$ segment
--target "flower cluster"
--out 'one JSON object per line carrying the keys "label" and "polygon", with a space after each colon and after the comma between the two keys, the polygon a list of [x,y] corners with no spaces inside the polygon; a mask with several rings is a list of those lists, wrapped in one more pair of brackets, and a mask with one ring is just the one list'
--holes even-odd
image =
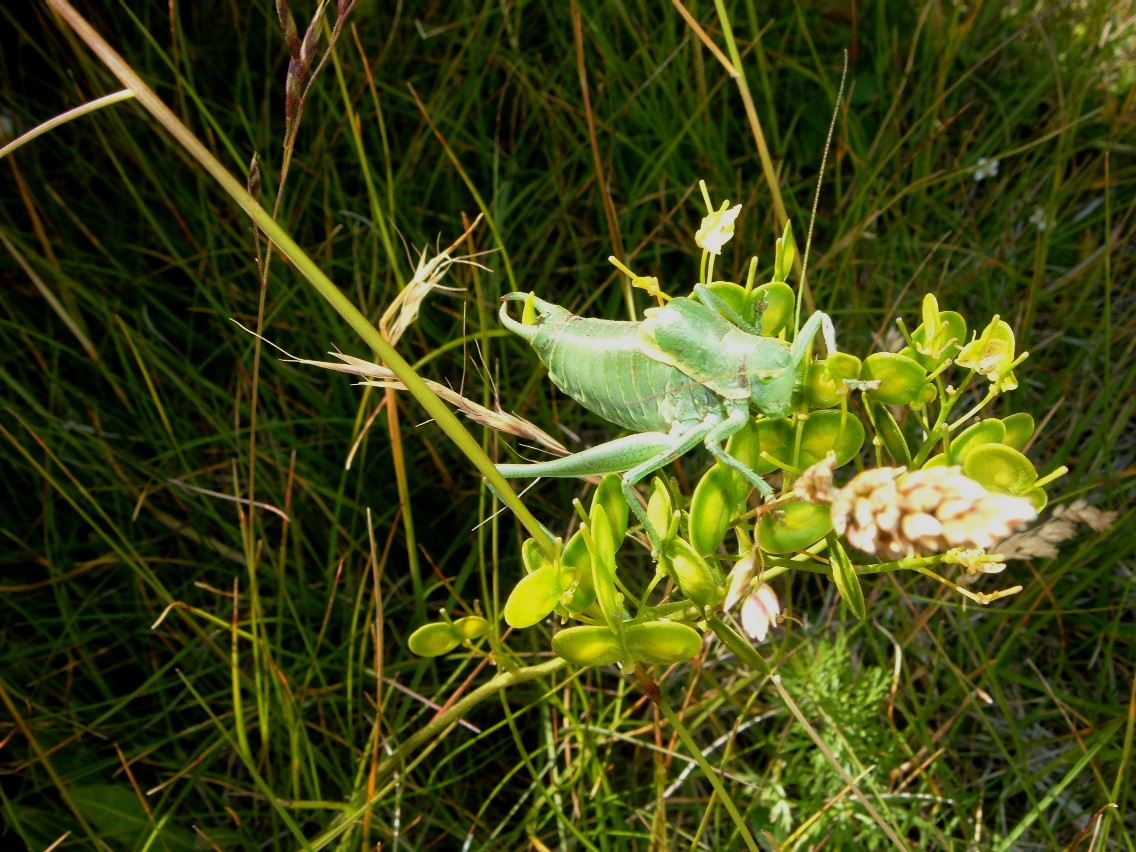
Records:
{"label": "flower cluster", "polygon": [[830,506],[834,530],[860,551],[896,560],[917,555],[939,554],[952,548],[991,549],[1022,525],[1036,518],[1036,510],[1028,500],[1003,494],[993,494],[961,472],[960,468],[952,466],[930,468],[908,472],[904,468],[882,467],[861,472],[834,495]]}

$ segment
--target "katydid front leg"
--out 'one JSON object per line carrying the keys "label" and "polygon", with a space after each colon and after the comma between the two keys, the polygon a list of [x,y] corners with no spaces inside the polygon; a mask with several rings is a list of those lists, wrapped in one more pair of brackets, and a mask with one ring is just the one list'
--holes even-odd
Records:
{"label": "katydid front leg", "polygon": [[794,340],[791,350],[794,365],[799,367],[817,333],[821,333],[829,355],[837,352],[834,327],[831,318],[824,313],[817,310],[806,322]]}
{"label": "katydid front leg", "polygon": [[672,447],[623,474],[623,492],[629,505],[643,524],[652,545],[652,556],[656,557],[663,544],[661,536],[654,529],[630,488],[651,473],[660,469],[687,452],[701,441],[719,462],[740,473],[755,487],[764,498],[771,497],[774,492],[768,483],[739,460],[727,453],[721,444],[745,426],[749,418],[748,406],[743,403],[728,407],[726,416],[716,412],[678,434]]}
{"label": "katydid front leg", "polygon": [[758,492],[766,500],[774,495],[773,489],[765,480],[736,458],[728,454],[721,444],[734,434],[741,430],[749,422],[750,416],[747,405],[741,404],[730,408],[728,417],[712,428],[705,438],[705,445],[710,452],[719,462],[741,474]]}

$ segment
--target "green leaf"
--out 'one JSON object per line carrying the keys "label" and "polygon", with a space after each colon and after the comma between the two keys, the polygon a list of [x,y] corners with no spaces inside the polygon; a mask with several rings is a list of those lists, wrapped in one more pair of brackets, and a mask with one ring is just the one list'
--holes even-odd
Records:
{"label": "green leaf", "polygon": [[1026,412],[1017,412],[1006,417],[1002,420],[1006,432],[1003,443],[1015,450],[1022,451],[1034,432],[1035,428],[1034,418]]}
{"label": "green leaf", "polygon": [[734,500],[734,485],[730,470],[720,464],[714,464],[700,480],[694,491],[689,512],[689,524],[690,542],[699,554],[708,555],[714,553],[722,543],[729,528]]}
{"label": "green leaf", "polygon": [[787,554],[802,551],[826,536],[832,529],[831,513],[827,506],[798,500],[785,503],[762,514],[758,526],[758,543],[763,551],[773,554]]}
{"label": "green leaf", "polygon": [[618,637],[606,626],[574,626],[560,631],[553,637],[552,646],[554,653],[571,663],[581,666],[594,666],[605,665],[621,661],[625,656],[620,646]]}
{"label": "green leaf", "polygon": [[656,621],[627,626],[625,633],[625,639],[628,650],[633,658],[642,662],[660,665],[668,665],[691,659],[700,651],[702,644],[702,637],[697,631],[686,625],[674,622]]}
{"label": "green leaf", "polygon": [[886,405],[906,405],[917,400],[928,384],[925,369],[916,361],[903,355],[895,353],[878,352],[866,357],[859,376],[862,381],[879,381],[879,387],[865,392]]}
{"label": "green leaf", "polygon": [[1038,477],[1037,471],[1029,459],[1016,450],[1001,444],[988,444],[977,447],[968,453],[963,465],[963,472],[992,492],[1016,496],[1020,496],[1031,490]]}
{"label": "green leaf", "polygon": [[559,602],[564,589],[561,584],[561,566],[550,564],[533,573],[521,578],[510,594],[504,608],[504,618],[509,625],[517,629],[522,629],[538,623],[550,614]]}
{"label": "green leaf", "polygon": [[962,464],[970,452],[980,446],[987,444],[1001,444],[1007,432],[1002,421],[995,418],[990,418],[973,424],[951,440],[950,445],[949,456],[952,464]]}
{"label": "green leaf", "polygon": [[435,622],[421,626],[411,634],[408,640],[408,646],[412,653],[424,657],[434,657],[443,655],[450,652],[461,643],[461,638],[455,632],[450,623],[446,622]]}
{"label": "green leaf", "polygon": [[859,578],[846,552],[838,540],[833,535],[829,540],[830,567],[833,581],[836,585],[842,600],[856,618],[862,621],[866,619],[866,604]]}

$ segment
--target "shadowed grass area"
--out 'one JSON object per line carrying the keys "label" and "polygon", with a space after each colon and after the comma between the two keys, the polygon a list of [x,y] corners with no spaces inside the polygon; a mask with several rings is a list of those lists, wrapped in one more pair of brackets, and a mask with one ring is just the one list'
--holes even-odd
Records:
{"label": "shadowed grass area", "polygon": [[[926,291],[979,327],[998,313],[1030,354],[1018,389],[991,414],[1030,411],[1041,425],[1026,452],[1044,474],[1063,464],[1070,472],[1049,488],[1052,508],[1082,500],[1120,514],[1101,532],[1082,526],[1057,557],[1016,561],[983,589],[1022,583],[1024,592],[982,608],[909,573],[865,576],[868,620],[854,621],[825,577],[801,574],[778,588],[790,617],[759,650],[781,674],[781,689],[715,645],[702,661],[655,675],[761,844],[894,846],[880,822],[914,849],[1090,847],[1136,847],[1131,784],[1136,695],[1132,522],[1134,446],[1136,28],[1114,3],[796,5],[768,18],[758,3],[730,9],[735,36],[778,186],[767,182],[737,86],[676,7],[652,3],[359,3],[317,77],[336,13],[320,26],[287,177],[281,190],[290,50],[273,4],[163,4],[79,7],[90,22],[239,181],[258,157],[261,202],[369,320],[376,322],[428,253],[457,241],[481,211],[488,215],[455,250],[492,268],[455,264],[443,282],[462,291],[431,293],[396,348],[421,375],[523,416],[575,449],[613,437],[616,431],[554,390],[524,343],[505,335],[495,314],[501,293],[530,289],[583,315],[628,319],[628,286],[606,259],[612,254],[679,294],[699,276],[692,238],[703,214],[697,180],[745,209],[716,274],[743,281],[750,252],[771,269],[780,196],[802,245],[846,48],[851,66],[815,222],[807,286],[816,306],[833,315],[842,348],[865,356],[902,315],[913,329]],[[245,329],[254,329],[296,357],[320,360],[333,348],[370,360],[370,350],[288,260],[267,254],[247,218],[139,103],[127,100],[55,128],[0,160],[0,385],[3,389],[0,581],[0,800],[8,843],[65,848],[740,848],[739,829],[675,732],[633,679],[610,667],[577,672],[550,664],[549,623],[502,639],[501,605],[520,574],[521,525],[496,509],[475,468],[412,398],[289,361]],[[67,27],[38,4],[31,15],[0,9],[10,39],[0,63],[0,128],[8,138],[121,86]],[[493,657],[464,649],[434,661],[410,655],[405,638],[442,606],[457,616],[481,610],[493,623]],[[542,480],[523,501],[552,532],[564,534],[590,485]],[[480,444],[500,461],[539,453],[478,427]],[[685,6],[713,44],[726,45],[713,5]],[[428,728],[440,709],[469,698],[462,725]],[[689,484],[707,463],[692,452],[671,473]],[[292,7],[301,40],[315,5]],[[629,549],[627,572],[652,570]],[[476,693],[497,676],[517,683]]]}

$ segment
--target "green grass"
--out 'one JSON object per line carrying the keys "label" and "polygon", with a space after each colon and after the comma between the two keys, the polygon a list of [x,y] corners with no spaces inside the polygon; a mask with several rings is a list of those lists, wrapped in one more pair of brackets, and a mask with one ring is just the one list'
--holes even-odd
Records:
{"label": "green grass", "polygon": [[[0,494],[0,788],[5,844],[67,848],[579,848],[739,848],[738,827],[670,723],[626,674],[546,666],[505,689],[477,689],[520,667],[550,662],[548,625],[513,633],[493,660],[464,650],[434,661],[411,656],[405,638],[439,608],[497,616],[520,571],[521,524],[494,509],[471,463],[411,397],[353,386],[349,378],[282,360],[231,321],[241,322],[298,357],[320,359],[333,347],[367,359],[370,350],[289,261],[274,257],[262,307],[251,222],[137,102],[124,102],[64,124],[0,161],[3,490]],[[1136,28],[1115,3],[1063,4],[773,4],[732,4],[734,33],[789,217],[804,234],[846,47],[851,69],[817,213],[808,284],[816,306],[833,315],[843,349],[865,355],[898,315],[914,327],[925,291],[980,325],[998,313],[1029,352],[1020,387],[995,413],[1029,410],[1042,425],[1027,453],[1043,473],[1065,464],[1071,472],[1049,488],[1052,506],[1082,499],[1120,513],[1111,529],[1064,542],[1060,558],[1017,561],[981,588],[1022,583],[1024,592],[981,609],[909,573],[865,576],[869,619],[854,621],[824,576],[801,574],[777,587],[793,618],[758,649],[782,677],[780,688],[715,644],[700,663],[654,674],[761,845],[893,845],[882,824],[914,848],[1136,848],[1131,772],[1136,714],[1133,522],[1136,223]],[[571,4],[360,4],[306,103],[277,219],[369,320],[376,321],[414,270],[407,247],[449,246],[485,204],[490,217],[462,247],[494,270],[457,265],[446,280],[464,292],[431,295],[397,349],[425,376],[523,416],[570,444],[612,438],[614,429],[554,392],[520,342],[503,336],[494,311],[501,293],[528,288],[592,317],[627,318],[625,287],[605,258],[612,253],[677,294],[697,280],[698,179],[745,209],[718,273],[738,280],[754,251],[768,271],[779,226],[737,87],[672,5],[580,2],[577,42]],[[241,182],[255,152],[269,210],[279,186],[288,52],[272,4],[179,4],[175,22],[164,4],[88,4],[83,14]],[[42,8],[32,22],[5,8],[0,107],[19,133],[122,85]],[[536,519],[563,534],[584,483],[542,481],[524,499]],[[462,726],[428,727],[439,708],[473,695]],[[718,47],[726,45],[712,4],[687,6]],[[491,457],[509,459],[508,439],[474,428]],[[706,460],[694,452],[674,472],[690,482]],[[879,817],[875,820],[833,765],[850,774]],[[999,161],[997,175],[975,180],[979,158]],[[313,6],[294,6],[301,36]]]}

